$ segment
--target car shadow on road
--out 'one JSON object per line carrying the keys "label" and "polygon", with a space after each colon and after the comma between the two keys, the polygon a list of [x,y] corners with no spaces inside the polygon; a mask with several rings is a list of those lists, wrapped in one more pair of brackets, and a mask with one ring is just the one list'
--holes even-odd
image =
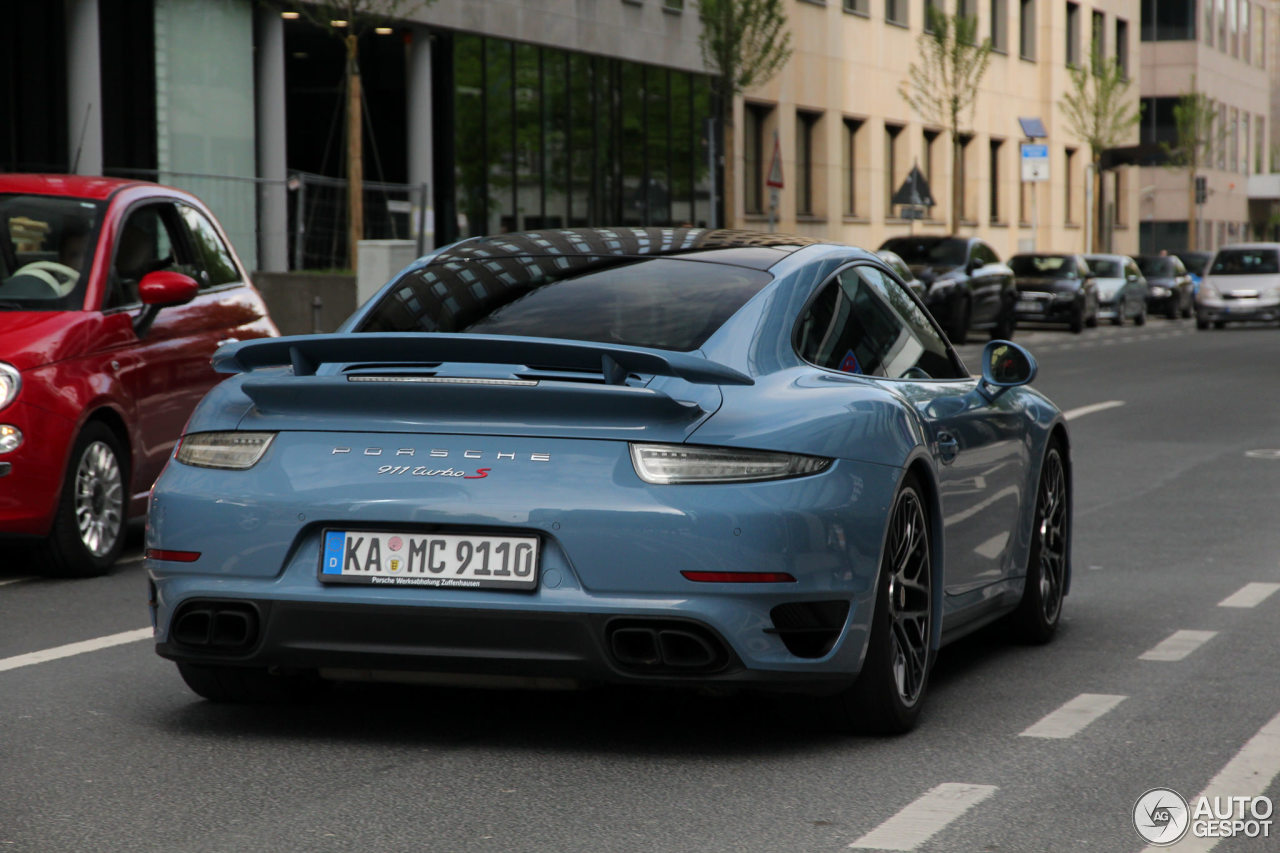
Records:
{"label": "car shadow on road", "polygon": [[[464,744],[491,748],[675,756],[793,755],[844,747],[860,749],[890,748],[895,739],[847,734],[840,725],[826,697],[752,691],[710,694],[693,690],[614,687],[562,691],[487,689],[361,683],[336,685],[308,702],[284,705],[235,705],[206,702],[191,694],[189,702],[172,708],[157,723],[178,735],[356,743],[447,748]],[[1000,625],[978,632],[942,650],[933,673],[930,698],[920,724],[926,728],[941,699],[974,680],[1000,679],[1003,666],[1038,652],[1036,648],[1011,644]]]}

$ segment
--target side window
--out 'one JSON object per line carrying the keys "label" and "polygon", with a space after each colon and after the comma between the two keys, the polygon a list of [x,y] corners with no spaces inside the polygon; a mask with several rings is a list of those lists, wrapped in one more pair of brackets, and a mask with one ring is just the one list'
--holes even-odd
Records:
{"label": "side window", "polygon": [[164,270],[176,271],[191,275],[195,271],[191,265],[182,263],[185,258],[176,216],[171,203],[153,203],[130,211],[116,235],[108,288],[103,308],[107,309],[134,305],[139,302],[138,284],[147,273]]}
{"label": "side window", "polygon": [[992,248],[988,245],[982,242],[977,242],[975,245],[975,254],[978,258],[979,264],[984,266],[991,264],[998,263],[998,257]]}
{"label": "side window", "polygon": [[944,341],[938,336],[917,304],[899,283],[873,267],[861,266],[844,270],[823,286],[801,319],[796,338],[797,351],[807,362],[832,370],[895,379],[959,378],[963,375],[953,362]]}
{"label": "side window", "polygon": [[179,209],[191,235],[197,257],[207,275],[197,276],[202,289],[238,282],[242,279],[229,251],[213,225],[199,210],[183,205]]}

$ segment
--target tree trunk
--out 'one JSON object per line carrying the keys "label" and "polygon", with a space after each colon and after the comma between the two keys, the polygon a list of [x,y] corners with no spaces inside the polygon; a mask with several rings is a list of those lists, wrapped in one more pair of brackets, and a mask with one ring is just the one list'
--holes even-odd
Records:
{"label": "tree trunk", "polygon": [[950,234],[959,234],[960,228],[964,188],[963,174],[961,167],[963,152],[958,133],[953,130],[952,135],[951,203],[950,220]]}
{"label": "tree trunk", "polygon": [[358,64],[357,36],[350,34],[346,36],[348,97],[347,110],[347,137],[349,248],[349,262],[351,269],[358,270],[358,243],[363,237],[363,173],[361,83]]}
{"label": "tree trunk", "polygon": [[1100,158],[1096,158],[1093,163],[1094,167],[1092,171],[1094,215],[1093,217],[1092,232],[1088,237],[1091,252],[1099,252],[1104,251],[1106,245],[1103,236],[1106,225],[1104,221],[1105,211],[1105,200],[1103,196],[1104,183],[1100,166]]}
{"label": "tree trunk", "polygon": [[1198,250],[1198,239],[1196,193],[1196,168],[1193,164],[1188,171],[1188,194],[1187,247],[1190,252]]}
{"label": "tree trunk", "polygon": [[721,147],[719,154],[723,167],[723,179],[722,194],[723,215],[720,219],[722,227],[729,228],[739,227],[736,217],[736,203],[737,191],[734,147],[735,137],[733,119],[733,99],[730,95],[722,113],[721,126]]}

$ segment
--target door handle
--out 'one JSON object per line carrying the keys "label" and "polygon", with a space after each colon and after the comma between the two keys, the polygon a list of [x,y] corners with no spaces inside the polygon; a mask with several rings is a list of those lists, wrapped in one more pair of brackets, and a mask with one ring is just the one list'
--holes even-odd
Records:
{"label": "door handle", "polygon": [[938,433],[937,438],[938,454],[943,464],[949,464],[954,461],[959,451],[959,443],[957,438],[949,432],[943,431]]}

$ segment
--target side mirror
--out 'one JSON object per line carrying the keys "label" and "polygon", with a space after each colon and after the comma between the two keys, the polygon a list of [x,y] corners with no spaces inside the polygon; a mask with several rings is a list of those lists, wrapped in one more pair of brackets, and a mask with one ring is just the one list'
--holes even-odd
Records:
{"label": "side mirror", "polygon": [[173,271],[157,271],[146,274],[139,283],[138,288],[140,301],[147,306],[163,307],[184,304],[191,301],[198,293],[198,284],[192,277]]}
{"label": "side mirror", "polygon": [[983,265],[980,262],[977,258],[970,258],[965,266],[965,271],[967,275],[971,275]]}
{"label": "side mirror", "polygon": [[161,308],[184,304],[191,301],[198,293],[198,283],[189,276],[173,271],[155,271],[145,275],[139,283],[138,288],[139,298],[144,306],[143,311],[132,320],[136,336],[142,338],[146,336]]}
{"label": "side mirror", "polygon": [[1024,348],[1012,342],[1003,340],[993,340],[985,346],[982,355],[982,379],[979,387],[984,397],[993,402],[1005,389],[1027,384],[1034,380],[1038,370],[1037,364],[1033,356]]}

